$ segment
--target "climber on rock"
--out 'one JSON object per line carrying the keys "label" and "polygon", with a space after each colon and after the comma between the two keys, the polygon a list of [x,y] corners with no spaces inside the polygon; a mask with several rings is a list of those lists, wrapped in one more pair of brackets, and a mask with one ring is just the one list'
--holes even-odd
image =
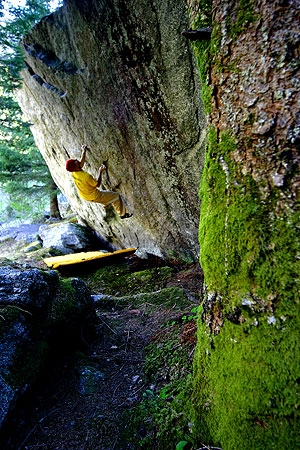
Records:
{"label": "climber on rock", "polygon": [[128,218],[133,215],[130,213],[126,212],[126,206],[121,194],[113,191],[103,190],[97,189],[100,187],[102,180],[102,173],[106,170],[106,166],[103,164],[99,169],[98,179],[96,180],[89,174],[82,169],[85,163],[86,153],[88,149],[87,145],[83,145],[81,148],[82,152],[80,160],[74,159],[70,159],[66,161],[66,171],[72,172],[72,176],[78,190],[80,196],[84,199],[91,202],[100,203],[105,206],[112,204],[115,209],[122,219]]}

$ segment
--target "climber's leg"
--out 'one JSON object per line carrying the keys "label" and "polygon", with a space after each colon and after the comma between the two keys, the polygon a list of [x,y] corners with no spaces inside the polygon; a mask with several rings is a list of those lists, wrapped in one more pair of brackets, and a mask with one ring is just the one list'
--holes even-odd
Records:
{"label": "climber's leg", "polygon": [[94,202],[103,204],[105,206],[112,204],[115,209],[120,216],[124,216],[126,212],[126,207],[123,199],[121,195],[115,192],[111,191],[103,191],[97,190],[97,192],[93,200],[92,201]]}

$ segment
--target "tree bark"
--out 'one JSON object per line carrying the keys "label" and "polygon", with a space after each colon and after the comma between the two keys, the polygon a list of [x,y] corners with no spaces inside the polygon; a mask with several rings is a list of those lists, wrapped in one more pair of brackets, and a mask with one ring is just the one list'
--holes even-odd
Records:
{"label": "tree bark", "polygon": [[[205,54],[210,54],[210,67],[207,73],[208,87],[212,93],[209,116],[208,147],[205,166],[201,182],[200,245],[200,259],[205,278],[206,294],[198,334],[198,350],[195,357],[194,406],[196,410],[194,422],[202,440],[209,439],[225,449],[258,450],[268,448],[292,449],[297,439],[297,375],[299,364],[299,350],[296,343],[299,324],[299,275],[300,271],[299,212],[300,162],[299,57],[300,49],[299,26],[299,1],[233,0],[214,0],[213,5],[213,33]],[[198,55],[204,55],[199,42],[194,48]]]}
{"label": "tree bark", "polygon": [[56,185],[53,180],[53,182],[50,188],[50,217],[52,218],[61,219],[61,215],[59,210],[58,201],[58,196],[57,198],[58,193],[58,189]]}

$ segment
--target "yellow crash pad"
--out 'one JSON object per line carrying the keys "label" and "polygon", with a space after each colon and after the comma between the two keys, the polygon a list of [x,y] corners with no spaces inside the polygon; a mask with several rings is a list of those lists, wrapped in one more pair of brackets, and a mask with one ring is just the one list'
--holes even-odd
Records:
{"label": "yellow crash pad", "polygon": [[117,250],[113,252],[104,252],[98,251],[84,252],[65,255],[45,258],[43,260],[47,266],[53,269],[57,269],[61,267],[66,266],[77,264],[81,264],[90,261],[94,261],[102,259],[115,257],[120,256],[128,256],[136,252],[136,248],[127,248],[125,249]]}

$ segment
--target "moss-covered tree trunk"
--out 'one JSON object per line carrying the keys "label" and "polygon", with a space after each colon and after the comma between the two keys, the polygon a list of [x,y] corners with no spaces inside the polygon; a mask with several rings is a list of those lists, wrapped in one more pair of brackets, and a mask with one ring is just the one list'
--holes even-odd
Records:
{"label": "moss-covered tree trunk", "polygon": [[[214,0],[212,6],[212,39],[209,43],[197,42],[193,44],[204,86],[205,100],[209,119],[208,146],[204,173],[201,181],[200,258],[205,277],[206,294],[199,326],[197,351],[195,356],[193,432],[199,440],[218,445],[224,450],[294,449],[300,447],[299,418],[299,278],[300,273],[299,216],[299,149],[300,145],[299,76],[299,17],[300,1]],[[208,24],[210,16],[198,12],[191,25],[195,28]],[[204,10],[204,1],[195,1],[190,11]],[[208,70],[203,72],[208,59],[210,63]]]}

